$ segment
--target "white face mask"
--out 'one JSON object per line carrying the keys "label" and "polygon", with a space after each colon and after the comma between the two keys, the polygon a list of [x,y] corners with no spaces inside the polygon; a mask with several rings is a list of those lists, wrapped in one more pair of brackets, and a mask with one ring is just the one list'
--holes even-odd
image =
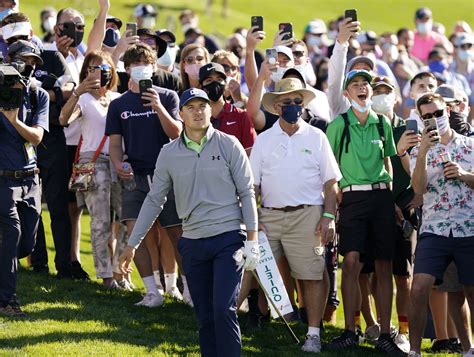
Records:
{"label": "white face mask", "polygon": [[464,50],[460,49],[462,50],[458,50],[458,57],[462,62],[466,62],[470,60],[470,59],[474,57],[474,51],[468,50]]}
{"label": "white face mask", "polygon": [[424,34],[425,34],[431,31],[432,30],[432,26],[433,24],[432,20],[428,20],[427,22],[421,23],[417,23],[417,29],[419,33]]}
{"label": "white face mask", "polygon": [[356,110],[359,112],[364,113],[368,111],[371,108],[372,102],[369,98],[368,102],[363,106],[358,103],[358,102],[351,98],[350,97],[351,106]]}
{"label": "white face mask", "polygon": [[153,66],[151,65],[147,65],[145,66],[141,66],[131,67],[130,72],[130,76],[133,81],[138,84],[140,80],[149,79],[151,79],[153,75]]}
{"label": "white face mask", "polygon": [[306,80],[306,65],[304,64],[300,64],[302,65],[295,65],[294,68],[300,72],[304,79],[305,78]]}
{"label": "white face mask", "polygon": [[288,68],[286,68],[278,67],[276,71],[272,72],[271,79],[274,81],[272,82],[277,82],[281,80],[285,72]]}
{"label": "white face mask", "polygon": [[159,58],[158,58],[157,62],[159,65],[168,67],[175,63],[176,55],[176,48],[178,47],[170,48],[172,47],[167,47],[166,52]]}
{"label": "white face mask", "polygon": [[314,35],[310,35],[307,40],[307,42],[308,46],[313,47],[320,46],[321,44],[321,37],[319,36]]}
{"label": "white face mask", "polygon": [[336,30],[330,30],[329,32],[328,30],[328,35],[329,39],[334,40],[335,40],[338,34],[338,31]]}
{"label": "white face mask", "polygon": [[372,98],[372,107],[374,111],[381,114],[388,115],[388,114],[393,108],[395,100],[395,93],[389,93],[391,94],[386,94],[374,95]]}
{"label": "white face mask", "polygon": [[155,26],[155,18],[151,16],[147,16],[143,18],[142,23],[142,28],[153,29]]}
{"label": "white face mask", "polygon": [[52,32],[54,27],[56,24],[56,18],[52,17],[48,17],[43,23],[43,27],[46,32]]}
{"label": "white face mask", "polygon": [[448,129],[449,118],[448,117],[445,113],[443,116],[439,117],[436,118],[436,121],[438,129],[439,134],[442,135],[446,133]]}

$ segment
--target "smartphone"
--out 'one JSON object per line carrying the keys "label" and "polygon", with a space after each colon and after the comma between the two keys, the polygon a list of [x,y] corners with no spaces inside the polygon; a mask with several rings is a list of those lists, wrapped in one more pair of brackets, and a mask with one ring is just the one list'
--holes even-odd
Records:
{"label": "smartphone", "polygon": [[417,121],[415,120],[406,120],[406,130],[412,130],[416,135],[418,132],[418,128]]}
{"label": "smartphone", "polygon": [[[278,60],[278,55],[277,50],[273,48],[270,48],[265,50],[267,62],[271,64],[275,64]],[[276,69],[272,70],[275,71],[276,71]]]}
{"label": "smartphone", "polygon": [[286,34],[282,37],[282,40],[288,40],[292,38],[293,36],[293,30],[292,23],[280,23],[279,26],[279,30]]}
{"label": "smartphone", "polygon": [[63,29],[61,32],[61,36],[66,36],[74,40],[74,43],[70,46],[75,47],[79,44],[77,44],[76,27],[75,23],[71,22],[64,22],[63,25]]}
{"label": "smartphone", "polygon": [[251,27],[257,27],[253,32],[259,31],[263,31],[263,16],[252,16],[251,19]]}
{"label": "smartphone", "polygon": [[[435,118],[429,118],[431,119],[427,119],[423,120],[423,123],[428,132],[430,132],[436,130],[436,131],[438,130],[436,120]],[[438,134],[438,139],[434,142],[439,142],[439,136]]]}
{"label": "smartphone", "polygon": [[126,36],[128,37],[132,36],[136,36],[137,34],[137,23],[126,23],[126,31],[128,35]]}
{"label": "smartphone", "polygon": [[150,87],[151,89],[153,84],[151,79],[144,79],[139,81],[139,86],[140,94],[142,95],[147,92]]}
{"label": "smartphone", "polygon": [[345,10],[344,18],[351,18],[352,22],[358,21],[357,20],[357,10],[355,9],[347,9],[349,10]]}

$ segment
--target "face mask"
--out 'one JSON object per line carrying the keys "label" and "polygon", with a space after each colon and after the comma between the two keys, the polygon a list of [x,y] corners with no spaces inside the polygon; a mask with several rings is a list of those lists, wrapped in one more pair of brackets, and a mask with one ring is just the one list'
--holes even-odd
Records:
{"label": "face mask", "polygon": [[153,69],[152,65],[147,65],[145,66],[140,66],[132,67],[130,71],[130,76],[133,81],[138,84],[140,80],[147,79],[151,79],[153,75]]}
{"label": "face mask", "polygon": [[111,48],[115,47],[120,39],[120,34],[119,30],[116,30],[112,28],[108,28],[105,33],[103,44]]}
{"label": "face mask", "polygon": [[328,39],[335,40],[338,34],[338,31],[336,30],[329,30],[327,36],[330,38]]}
{"label": "face mask", "polygon": [[196,80],[199,79],[199,72],[200,68],[204,65],[200,64],[189,64],[185,66],[185,73],[188,74],[189,78]]}
{"label": "face mask", "polygon": [[175,63],[176,55],[176,46],[175,48],[167,47],[167,48],[164,54],[159,58],[158,57],[157,63],[162,66],[166,66],[166,67],[170,66]]}
{"label": "face mask", "polygon": [[112,73],[108,70],[101,70],[100,85],[102,87],[103,87],[107,86],[110,82],[112,78]]}
{"label": "face mask", "polygon": [[302,76],[306,79],[306,65],[295,65],[294,68],[299,71]]}
{"label": "face mask", "polygon": [[466,121],[467,120],[467,116],[462,113],[458,113],[453,111],[450,112],[449,123],[451,128],[458,133],[462,135],[465,135],[469,130],[469,126]]}
{"label": "face mask", "polygon": [[226,85],[215,81],[201,87],[208,95],[209,99],[213,102],[217,102],[222,96],[224,92],[225,86]]}
{"label": "face mask", "polygon": [[417,31],[422,34],[425,34],[431,31],[432,29],[432,24],[433,24],[431,20],[428,21],[423,23],[417,23]]}
{"label": "face mask", "polygon": [[307,43],[309,47],[317,47],[321,45],[321,38],[320,36],[310,35],[307,40]]}
{"label": "face mask", "polygon": [[445,62],[438,60],[434,61],[429,62],[429,68],[431,72],[444,73],[444,72],[447,68],[447,64]]}
{"label": "face mask", "polygon": [[370,108],[372,104],[372,102],[370,99],[365,106],[362,106],[354,100],[352,99],[350,99],[351,105],[353,108],[359,112],[363,113],[367,112]]}
{"label": "face mask", "polygon": [[446,114],[444,115],[436,118],[436,121],[438,129],[439,134],[442,135],[446,133],[448,129],[448,126],[449,120]]}
{"label": "face mask", "polygon": [[56,19],[53,17],[49,17],[42,23],[43,29],[48,33],[52,32],[54,27],[56,24]]}
{"label": "face mask", "polygon": [[14,12],[13,9],[9,8],[7,9],[6,9],[0,12],[0,21],[4,19],[5,17]]}
{"label": "face mask", "polygon": [[272,82],[277,82],[281,80],[282,79],[285,72],[288,68],[286,68],[278,67],[276,71],[272,72],[271,79],[274,81]]}
{"label": "face mask", "polygon": [[393,108],[394,103],[395,99],[395,94],[393,93],[389,93],[391,94],[385,94],[377,95],[372,97],[372,109],[378,113],[384,114],[387,115]]}
{"label": "face mask", "polygon": [[151,16],[143,17],[142,28],[153,29],[155,26],[155,18]]}
{"label": "face mask", "polygon": [[458,53],[458,57],[462,62],[466,62],[470,60],[473,56],[473,52],[468,50],[459,50]]}
{"label": "face mask", "polygon": [[286,105],[281,107],[282,109],[282,115],[281,115],[284,120],[290,124],[292,124],[296,123],[301,116],[302,114],[303,107],[298,105],[292,104],[290,105]]}
{"label": "face mask", "polygon": [[74,37],[73,40],[74,40],[72,44],[71,43],[71,47],[75,48],[76,47],[80,45],[82,41],[84,36],[84,32],[82,31],[75,31]]}

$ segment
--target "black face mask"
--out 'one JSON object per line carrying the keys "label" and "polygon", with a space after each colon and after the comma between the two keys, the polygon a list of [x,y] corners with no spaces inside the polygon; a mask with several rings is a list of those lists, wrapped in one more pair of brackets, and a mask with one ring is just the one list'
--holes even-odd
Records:
{"label": "black face mask", "polygon": [[70,47],[72,47],[74,48],[80,45],[83,39],[84,35],[84,31],[79,31],[76,29],[72,32],[73,31],[65,30],[63,29],[60,34],[61,36],[65,36],[65,35],[74,40]]}
{"label": "black face mask", "polygon": [[202,89],[208,94],[209,99],[214,102],[217,102],[222,96],[224,92],[225,86],[226,85],[219,82],[215,82],[215,81],[203,86],[202,85]]}
{"label": "black face mask", "polygon": [[466,135],[469,131],[469,126],[464,117],[461,113],[458,113],[451,110],[449,120],[450,126],[454,131],[461,135]]}
{"label": "black face mask", "polygon": [[112,73],[109,71],[105,70],[101,70],[100,82],[100,86],[103,87],[104,87],[109,84],[112,78]]}

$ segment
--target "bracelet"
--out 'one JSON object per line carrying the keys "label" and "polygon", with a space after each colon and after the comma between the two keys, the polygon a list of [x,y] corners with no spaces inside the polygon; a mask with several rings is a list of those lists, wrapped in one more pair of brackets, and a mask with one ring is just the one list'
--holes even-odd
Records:
{"label": "bracelet", "polygon": [[76,97],[77,98],[81,97],[80,96],[77,92],[77,91],[75,88],[72,92],[72,96]]}
{"label": "bracelet", "polygon": [[407,155],[407,151],[403,151],[405,152],[403,154],[399,154],[397,151],[397,156],[401,158],[402,157],[406,156]]}
{"label": "bracelet", "polygon": [[335,220],[336,218],[336,216],[335,215],[328,212],[324,212],[322,215],[322,217],[331,218],[329,219]]}

